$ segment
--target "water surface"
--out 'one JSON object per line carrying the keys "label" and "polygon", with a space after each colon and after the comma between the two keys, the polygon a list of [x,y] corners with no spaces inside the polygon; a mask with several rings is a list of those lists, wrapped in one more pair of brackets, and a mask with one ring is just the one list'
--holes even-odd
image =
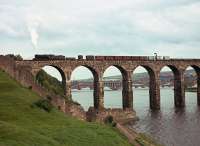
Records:
{"label": "water surface", "polygon": [[[156,112],[149,110],[149,96],[148,89],[134,89],[134,99],[133,104],[137,114],[137,116],[141,119],[132,126],[133,128],[140,132],[146,133],[150,135],[160,142],[168,146],[200,146],[200,109],[197,105],[197,98],[196,93],[186,92],[186,109],[180,109],[174,108],[174,103],[173,90],[169,88],[165,89],[161,89],[161,110]],[[118,107],[122,107],[122,98],[121,91],[105,91],[105,96],[104,103],[105,107],[112,107],[110,108]],[[87,110],[89,106],[93,106],[93,91],[82,91],[78,92],[72,92],[73,99],[77,101]]]}

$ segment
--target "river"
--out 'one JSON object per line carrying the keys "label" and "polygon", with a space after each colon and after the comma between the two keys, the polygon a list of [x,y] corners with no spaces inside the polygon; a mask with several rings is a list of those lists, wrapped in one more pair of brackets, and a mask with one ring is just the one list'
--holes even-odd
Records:
{"label": "river", "polygon": [[[161,89],[161,110],[156,112],[149,109],[149,96],[148,89],[133,89],[133,97],[134,95],[133,105],[140,120],[131,126],[139,132],[146,133],[151,136],[162,144],[166,146],[200,146],[200,109],[197,105],[197,97],[196,93],[186,92],[186,106],[184,109],[180,109],[174,108],[174,97],[173,89],[169,88],[164,88],[166,89]],[[118,107],[122,107],[122,98],[121,91],[105,91],[104,95],[105,95],[104,103],[105,107],[112,107],[110,108]],[[72,93],[73,99],[81,104],[87,111],[88,107],[93,105],[93,91],[77,91]]]}

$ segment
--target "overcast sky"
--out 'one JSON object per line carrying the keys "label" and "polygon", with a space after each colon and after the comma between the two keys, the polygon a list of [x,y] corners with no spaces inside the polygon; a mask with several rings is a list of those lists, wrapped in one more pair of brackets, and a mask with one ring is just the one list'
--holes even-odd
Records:
{"label": "overcast sky", "polygon": [[78,54],[111,55],[152,55],[155,51],[159,55],[175,57],[179,57],[196,58],[200,57],[200,0],[31,0],[0,0],[0,54],[4,54],[11,53],[20,54],[25,58],[32,58],[35,53],[53,53],[68,56],[77,56]]}

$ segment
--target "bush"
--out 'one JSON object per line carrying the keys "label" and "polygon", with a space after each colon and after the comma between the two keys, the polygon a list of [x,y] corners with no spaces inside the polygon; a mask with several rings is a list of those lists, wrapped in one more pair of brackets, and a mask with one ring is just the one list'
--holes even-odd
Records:
{"label": "bush", "polygon": [[113,122],[113,117],[111,116],[107,116],[104,121],[105,123],[110,124]]}
{"label": "bush", "polygon": [[111,115],[107,116],[104,120],[104,123],[112,126],[112,127],[116,127],[116,123]]}
{"label": "bush", "polygon": [[27,89],[32,90],[32,86],[31,85],[27,87],[29,88]]}
{"label": "bush", "polygon": [[52,97],[49,95],[46,96],[47,100],[52,101]]}
{"label": "bush", "polygon": [[112,123],[112,127],[116,127],[117,123],[113,121]]}
{"label": "bush", "polygon": [[53,105],[51,104],[50,100],[46,99],[41,99],[37,101],[32,105],[34,105],[48,112],[49,112],[53,109]]}
{"label": "bush", "polygon": [[15,60],[22,61],[23,60],[22,56],[18,54],[19,55],[15,55],[14,58]]}

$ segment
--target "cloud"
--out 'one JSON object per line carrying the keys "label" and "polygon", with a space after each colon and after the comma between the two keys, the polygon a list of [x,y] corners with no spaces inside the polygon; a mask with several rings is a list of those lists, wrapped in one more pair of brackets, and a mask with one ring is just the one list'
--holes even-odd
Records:
{"label": "cloud", "polygon": [[[0,17],[1,21],[0,28],[0,43],[3,48],[0,53],[12,52],[21,54],[25,58],[30,57],[37,53],[51,53],[60,54],[68,56],[75,56],[79,54],[118,55],[152,55],[156,52],[161,55],[165,55],[173,57],[199,57],[200,39],[200,4],[199,0],[178,0],[174,1],[158,0],[128,0],[124,1],[120,0],[87,0],[83,1],[79,0],[42,0],[24,0],[16,1],[9,0],[5,1],[0,1]],[[33,44],[37,45],[37,49],[33,49]],[[30,34],[32,34],[32,43],[31,44]]]}

